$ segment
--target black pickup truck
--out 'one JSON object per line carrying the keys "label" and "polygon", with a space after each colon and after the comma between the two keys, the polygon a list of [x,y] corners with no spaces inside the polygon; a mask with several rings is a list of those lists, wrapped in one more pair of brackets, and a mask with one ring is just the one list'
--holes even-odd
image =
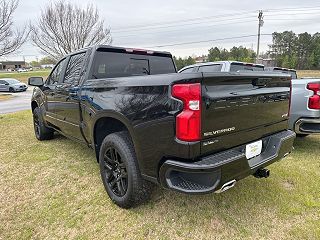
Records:
{"label": "black pickup truck", "polygon": [[135,206],[147,200],[155,183],[167,188],[185,193],[196,194],[214,192],[222,192],[234,186],[237,181],[250,175],[258,177],[269,177],[269,172],[265,167],[283,158],[291,152],[295,134],[288,129],[290,93],[290,76],[281,74],[260,72],[248,73],[176,73],[176,68],[170,53],[135,49],[130,49],[99,45],[81,50],[71,54],[59,61],[45,82],[39,77],[29,78],[29,84],[35,87],[31,102],[36,137],[40,140],[47,140],[54,137],[54,132],[60,133],[74,140],[81,142],[94,149],[100,166],[102,181],[109,196],[118,205],[125,208]]}

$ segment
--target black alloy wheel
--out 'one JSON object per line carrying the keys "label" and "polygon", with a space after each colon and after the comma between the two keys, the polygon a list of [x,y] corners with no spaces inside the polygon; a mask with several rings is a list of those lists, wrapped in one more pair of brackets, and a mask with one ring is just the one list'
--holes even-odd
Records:
{"label": "black alloy wheel", "polygon": [[41,132],[40,127],[40,123],[39,116],[38,114],[34,114],[33,116],[34,128],[35,134],[38,140],[40,137],[40,130]]}
{"label": "black alloy wheel", "polygon": [[104,164],[105,172],[107,183],[114,194],[119,197],[123,197],[126,194],[128,186],[128,176],[126,167],[118,151],[114,148],[113,147],[109,147],[106,151],[104,155],[104,160],[103,158]]}

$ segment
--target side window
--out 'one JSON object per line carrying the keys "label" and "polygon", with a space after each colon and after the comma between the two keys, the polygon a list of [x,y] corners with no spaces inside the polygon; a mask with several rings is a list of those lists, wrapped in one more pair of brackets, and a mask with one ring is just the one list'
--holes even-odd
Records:
{"label": "side window", "polygon": [[194,68],[192,67],[190,68],[188,68],[180,72],[183,73],[189,73],[193,72]]}
{"label": "side window", "polygon": [[5,84],[7,83],[3,80],[0,80],[0,84]]}
{"label": "side window", "polygon": [[62,72],[66,59],[64,59],[58,63],[55,67],[53,71],[51,73],[46,82],[49,85],[54,85],[58,83],[60,79]]}
{"label": "side window", "polygon": [[221,72],[222,66],[221,64],[218,64],[214,65],[210,65],[202,66],[199,68],[199,72]]}
{"label": "side window", "polygon": [[64,78],[64,83],[68,83],[77,85],[79,83],[81,72],[81,70],[83,66],[86,54],[86,52],[82,53],[74,55],[71,56],[67,66],[66,71]]}

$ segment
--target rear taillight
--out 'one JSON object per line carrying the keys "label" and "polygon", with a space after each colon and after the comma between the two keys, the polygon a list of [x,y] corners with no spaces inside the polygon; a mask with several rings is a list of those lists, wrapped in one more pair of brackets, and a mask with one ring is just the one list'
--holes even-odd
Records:
{"label": "rear taillight", "polygon": [[310,110],[311,109],[320,110],[320,83],[309,83],[306,88],[312,91],[313,91],[313,96],[310,97],[309,100],[308,106]]}
{"label": "rear taillight", "polygon": [[172,87],[172,96],[182,101],[183,103],[183,109],[181,113],[177,115],[176,120],[176,135],[177,139],[184,141],[196,141],[200,140],[201,136],[200,132],[201,130],[201,86],[198,82],[194,84],[177,84]]}

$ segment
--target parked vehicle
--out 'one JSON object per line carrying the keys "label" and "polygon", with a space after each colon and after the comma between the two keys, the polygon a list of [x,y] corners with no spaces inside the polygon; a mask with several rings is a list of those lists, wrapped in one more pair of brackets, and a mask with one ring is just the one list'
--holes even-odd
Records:
{"label": "parked vehicle", "polygon": [[23,83],[15,79],[11,78],[4,78],[0,79],[0,91],[13,92],[15,92],[26,91],[28,87]]}
{"label": "parked vehicle", "polygon": [[269,71],[282,73],[291,75],[292,79],[297,79],[298,77],[297,78],[297,73],[295,69],[291,69],[278,67],[265,67],[265,71]]}
{"label": "parked vehicle", "polygon": [[16,71],[20,73],[24,72],[28,72],[28,70],[24,68],[18,68]]}
{"label": "parked vehicle", "polygon": [[232,72],[253,71],[264,71],[264,65],[251,63],[247,63],[235,61],[218,61],[216,62],[208,62],[191,65],[185,67],[180,70],[179,73],[204,72]]}
{"label": "parked vehicle", "polygon": [[52,139],[55,131],[87,145],[95,150],[103,183],[110,198],[119,206],[126,208],[138,205],[148,199],[154,182],[164,187],[185,193],[194,194],[214,192],[222,192],[234,186],[237,181],[250,175],[260,178],[270,176],[266,167],[288,155],[292,150],[295,133],[287,129],[290,97],[290,77],[286,75],[261,72],[225,73],[205,73],[177,74],[171,53],[106,46],[95,46],[71,54],[60,60],[44,83],[41,77],[29,78],[29,84],[35,86],[31,102],[36,137],[40,140]]}
{"label": "parked vehicle", "polygon": [[[304,137],[310,134],[319,134],[320,132],[320,79],[309,78],[297,79],[297,73],[295,69],[291,69],[276,67],[265,67],[259,64],[255,64],[229,61],[222,61],[218,62],[213,62],[203,63],[187,66],[178,72],[208,72],[227,71],[234,72],[235,70],[240,71],[259,71],[264,70],[268,72],[273,72],[287,74],[291,76],[292,80],[292,90],[291,107],[289,124],[289,128],[297,133],[299,137]],[[233,64],[237,67],[232,67]]]}
{"label": "parked vehicle", "polygon": [[273,68],[267,68],[267,71],[286,73],[292,75],[292,96],[294,96],[291,101],[291,107],[289,125],[290,129],[294,130],[299,137],[304,137],[310,134],[320,134],[320,79],[310,78],[297,79],[297,75],[296,70],[276,67]]}

